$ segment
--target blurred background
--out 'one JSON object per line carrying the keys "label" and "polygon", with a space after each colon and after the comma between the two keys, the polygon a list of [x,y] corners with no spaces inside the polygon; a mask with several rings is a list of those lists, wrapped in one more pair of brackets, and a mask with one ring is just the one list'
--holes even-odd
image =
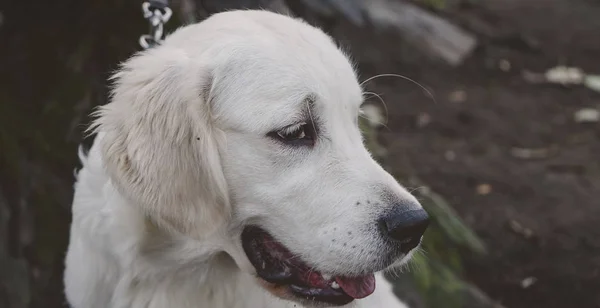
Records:
{"label": "blurred background", "polygon": [[[168,32],[183,24],[200,21],[213,13],[232,8],[263,8],[300,16],[330,33],[357,63],[361,81],[380,74],[397,74],[405,77],[382,75],[365,83],[369,120],[362,123],[370,149],[385,167],[416,194],[435,219],[424,241],[424,254],[416,257],[409,270],[393,276],[398,294],[414,307],[547,307],[600,307],[600,53],[600,2],[596,0],[179,0],[170,2],[174,15],[167,25]],[[78,166],[76,152],[91,109],[107,101],[107,78],[119,63],[140,49],[137,38],[149,30],[141,9],[142,1],[104,0],[73,0],[45,1],[5,0],[0,3],[0,307],[66,307],[63,295],[62,272],[68,235],[74,169]]]}

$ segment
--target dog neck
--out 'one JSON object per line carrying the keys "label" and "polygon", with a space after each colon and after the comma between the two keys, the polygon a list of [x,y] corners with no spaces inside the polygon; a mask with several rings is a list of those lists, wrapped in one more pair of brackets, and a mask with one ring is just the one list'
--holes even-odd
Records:
{"label": "dog neck", "polygon": [[228,307],[227,302],[239,297],[238,292],[243,291],[240,285],[249,285],[248,281],[251,277],[242,273],[237,265],[230,256],[215,244],[222,241],[218,231],[206,237],[201,241],[164,228],[153,220],[143,217],[143,230],[139,235],[137,247],[132,260],[120,260],[126,262],[122,269],[126,273],[124,277],[131,277],[130,286],[127,293],[134,297],[137,292],[131,289],[146,290],[156,290],[156,294],[173,294],[172,297],[178,296],[187,299],[194,298],[203,303],[214,303],[213,307]]}

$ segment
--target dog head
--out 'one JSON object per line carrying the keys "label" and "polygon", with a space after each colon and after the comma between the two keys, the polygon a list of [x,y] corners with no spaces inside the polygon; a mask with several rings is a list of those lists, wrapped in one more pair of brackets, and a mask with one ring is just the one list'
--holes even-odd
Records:
{"label": "dog head", "polygon": [[429,219],[416,200],[374,161],[365,147],[358,125],[362,94],[353,66],[329,37],[319,30],[293,18],[261,11],[235,11],[214,15],[202,23],[181,28],[168,37],[163,45],[139,54],[127,61],[115,77],[115,86],[111,102],[99,110],[95,128],[105,132],[102,149],[105,165],[115,185],[123,195],[162,227],[200,239],[220,233],[219,247],[234,259],[242,271],[255,275],[265,288],[282,297],[300,301],[340,305],[369,295],[375,289],[373,273],[407,260],[420,241]]}

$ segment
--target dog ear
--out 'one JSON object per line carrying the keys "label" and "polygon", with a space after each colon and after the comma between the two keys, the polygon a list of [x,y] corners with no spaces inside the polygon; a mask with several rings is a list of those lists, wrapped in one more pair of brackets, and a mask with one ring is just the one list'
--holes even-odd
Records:
{"label": "dog ear", "polygon": [[195,62],[182,50],[160,46],[141,53],[126,61],[112,78],[114,85],[110,102],[97,110],[91,129],[104,134],[100,144],[105,167],[115,187],[131,203],[137,206],[161,227],[173,229],[183,233],[201,235],[208,232],[230,212],[226,182],[221,166],[219,150],[224,139],[223,133],[213,126],[207,100],[211,79],[208,72]]}

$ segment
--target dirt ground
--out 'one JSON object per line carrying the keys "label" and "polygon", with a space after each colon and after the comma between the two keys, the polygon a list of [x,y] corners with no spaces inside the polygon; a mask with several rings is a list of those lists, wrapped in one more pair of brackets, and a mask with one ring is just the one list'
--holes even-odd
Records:
{"label": "dirt ground", "polygon": [[[470,258],[465,267],[468,278],[508,308],[600,307],[600,201],[600,124],[578,124],[573,119],[573,113],[582,107],[600,107],[600,94],[581,87],[570,88],[528,84],[521,76],[521,70],[542,71],[560,64],[576,66],[600,75],[600,2],[596,0],[472,0],[473,5],[455,5],[441,13],[479,36],[482,45],[458,70],[434,63],[411,50],[390,34],[375,35],[341,25],[334,30],[358,61],[362,79],[381,73],[398,73],[409,77],[428,87],[435,95],[436,103],[412,83],[396,78],[380,78],[366,85],[368,90],[381,94],[387,105],[389,122],[382,135],[396,169],[415,174],[448,200],[487,243],[490,253],[486,258]],[[12,5],[0,6],[4,21],[0,31],[0,214],[9,213],[7,244],[2,233],[4,220],[0,219],[0,252],[26,265],[22,271],[32,282],[32,307],[62,307],[62,267],[69,223],[72,174],[81,124],[90,108],[106,100],[105,80],[111,69],[137,49],[137,36],[145,30],[138,3],[116,0],[88,1],[67,0],[56,2],[13,1]],[[514,148],[532,149],[542,154],[539,159],[516,158]],[[12,265],[0,264],[1,270],[12,269]],[[534,283],[526,288],[522,287],[523,280]],[[450,4],[471,1],[447,0]]]}
{"label": "dirt ground", "polygon": [[[582,107],[600,107],[600,94],[582,87],[568,88],[526,83],[521,75],[522,70],[542,71],[560,64],[576,66],[590,73],[600,73],[600,2],[589,0],[479,0],[475,6],[463,5],[450,8],[446,13],[451,19],[480,35],[482,46],[458,69],[449,69],[414,56],[391,35],[382,34],[373,41],[373,36],[365,33],[348,36],[345,43],[351,45],[364,78],[379,73],[397,73],[414,79],[434,91],[435,103],[414,84],[395,78],[380,78],[366,88],[383,96],[389,112],[388,130],[384,130],[384,141],[390,148],[391,161],[396,161],[397,169],[408,169],[448,199],[466,221],[486,241],[490,251],[488,258],[469,260],[466,266],[467,276],[485,291],[508,307],[600,307],[600,148],[600,124],[576,124],[572,114]],[[519,148],[541,153],[539,158],[519,159]],[[522,281],[534,283],[523,288]]]}

